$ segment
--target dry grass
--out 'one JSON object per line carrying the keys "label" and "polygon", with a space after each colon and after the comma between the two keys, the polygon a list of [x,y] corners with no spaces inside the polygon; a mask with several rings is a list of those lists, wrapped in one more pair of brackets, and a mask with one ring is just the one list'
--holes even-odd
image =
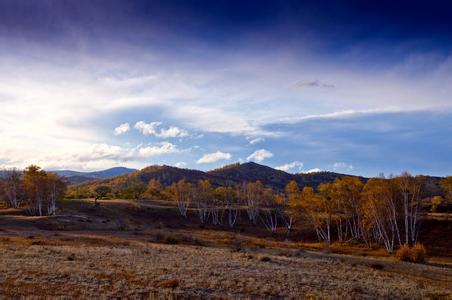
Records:
{"label": "dry grass", "polygon": [[[88,239],[77,245],[69,245],[64,241],[47,245],[32,245],[25,242],[27,238],[9,238],[0,245],[0,294],[5,297],[36,296],[64,296],[90,298],[102,296],[111,297],[139,297],[158,292],[166,293],[170,290],[174,295],[186,295],[196,297],[242,297],[246,296],[263,297],[279,296],[296,298],[302,296],[327,297],[360,297],[417,298],[429,295],[451,295],[450,282],[451,270],[423,265],[410,265],[409,269],[394,262],[359,259],[306,253],[295,256],[289,256],[266,249],[255,251],[232,251],[227,248],[204,247],[179,244],[174,245],[129,241],[128,246],[110,244],[105,246],[98,243],[89,244]],[[66,239],[63,233],[58,239]]]}
{"label": "dry grass", "polygon": [[[76,218],[33,219],[29,222],[0,218],[1,229],[0,234],[0,298],[42,297],[77,298],[159,298],[216,298],[220,299],[239,298],[430,298],[451,297],[452,268],[399,262],[384,255],[371,257],[373,252],[378,253],[379,249],[361,250],[355,245],[304,243],[283,239],[269,239],[259,234],[253,235],[246,231],[214,230],[196,225],[177,223],[180,218],[171,223],[165,222],[158,210],[138,208],[125,202],[112,203],[118,207],[104,205],[98,209],[79,203],[71,203],[64,212],[80,216]],[[42,224],[65,223],[65,230],[50,230]],[[360,251],[370,257],[349,255]],[[127,230],[119,230],[120,224]]]}

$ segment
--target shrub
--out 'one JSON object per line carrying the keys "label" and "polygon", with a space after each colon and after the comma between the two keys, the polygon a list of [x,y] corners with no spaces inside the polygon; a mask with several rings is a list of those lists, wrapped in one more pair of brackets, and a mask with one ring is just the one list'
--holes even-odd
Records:
{"label": "shrub", "polygon": [[426,250],[424,246],[419,243],[414,246],[415,247],[410,247],[410,246],[406,244],[399,248],[397,252],[396,253],[397,258],[402,261],[406,261],[419,263],[423,263],[425,262],[426,254]]}
{"label": "shrub", "polygon": [[158,287],[167,288],[175,288],[179,286],[179,280],[177,279],[167,279],[169,280],[164,280],[158,283]]}
{"label": "shrub", "polygon": [[385,267],[381,264],[378,263],[374,263],[370,265],[371,268],[377,270],[383,270],[384,268]]}
{"label": "shrub", "polygon": [[412,249],[412,261],[415,262],[420,263],[424,263],[425,261],[426,256],[427,252],[425,248],[422,244],[418,243]]}
{"label": "shrub", "polygon": [[404,261],[411,261],[411,249],[409,245],[407,244],[405,244],[397,250],[396,255],[399,260]]}

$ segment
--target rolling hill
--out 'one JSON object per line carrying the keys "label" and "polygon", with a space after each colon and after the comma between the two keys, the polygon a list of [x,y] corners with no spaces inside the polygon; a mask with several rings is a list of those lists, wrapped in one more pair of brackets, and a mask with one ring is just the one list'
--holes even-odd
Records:
{"label": "rolling hill", "polygon": [[266,186],[276,190],[283,190],[290,181],[294,180],[298,183],[300,187],[308,186],[317,187],[319,184],[333,181],[347,175],[331,172],[323,172],[304,174],[292,174],[252,162],[242,164],[236,163],[221,168],[206,172],[198,170],[184,169],[171,166],[150,166],[136,172],[105,179],[99,179],[85,184],[86,186],[93,187],[100,185],[106,185],[115,188],[126,187],[132,182],[139,181],[146,184],[152,179],[157,180],[164,185],[169,185],[184,178],[187,182],[195,183],[201,180],[208,180],[215,186],[228,186],[237,184],[243,182],[251,182],[259,180]]}

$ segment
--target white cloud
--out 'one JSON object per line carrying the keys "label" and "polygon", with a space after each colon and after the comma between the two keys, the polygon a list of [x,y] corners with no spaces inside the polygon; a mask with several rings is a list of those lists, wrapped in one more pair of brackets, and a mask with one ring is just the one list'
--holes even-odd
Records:
{"label": "white cloud", "polygon": [[188,135],[188,133],[184,130],[174,126],[172,126],[167,129],[162,129],[161,128],[160,133],[156,134],[157,137],[164,138],[184,137]]}
{"label": "white cloud", "polygon": [[303,172],[303,173],[307,173],[307,174],[311,173],[315,173],[322,172],[322,170],[318,168],[312,168],[314,169],[310,169],[308,170]]}
{"label": "white cloud", "polygon": [[159,138],[167,138],[184,137],[188,135],[187,131],[184,130],[174,126],[170,126],[169,128],[165,129],[164,128],[160,129],[158,127],[163,123],[159,122],[156,122],[146,123],[143,121],[139,121],[135,124],[134,128],[138,130],[144,135],[152,135]]}
{"label": "white cloud", "polygon": [[120,125],[114,129],[114,135],[121,135],[129,131],[130,130],[130,126],[129,123],[124,123]]}
{"label": "white cloud", "polygon": [[160,146],[155,146],[141,147],[137,149],[137,153],[142,157],[149,157],[156,156],[164,154],[174,153],[178,151],[176,145],[173,144],[168,142],[163,142],[158,145]]}
{"label": "white cloud", "polygon": [[289,163],[281,165],[281,166],[276,167],[276,169],[281,170],[286,172],[292,169],[296,169],[297,171],[301,171],[304,165],[302,162],[295,161],[290,163]]}
{"label": "white cloud", "polygon": [[197,164],[211,163],[216,162],[220,160],[228,160],[232,157],[230,153],[220,152],[222,151],[216,151],[216,152],[203,155],[197,162]]}
{"label": "white cloud", "polygon": [[247,157],[247,161],[250,161],[261,162],[266,159],[269,158],[273,157],[273,153],[270,152],[270,151],[263,149],[261,149],[256,151]]}
{"label": "white cloud", "polygon": [[346,162],[337,162],[333,164],[333,168],[336,172],[337,170],[348,171],[353,170],[353,165],[345,163]]}
{"label": "white cloud", "polygon": [[143,121],[139,121],[135,124],[134,128],[138,130],[144,135],[156,135],[157,133],[157,126],[161,125],[161,122],[156,122],[146,123]]}
{"label": "white cloud", "polygon": [[153,146],[147,146],[139,145],[133,148],[123,147],[115,145],[103,144],[95,144],[90,147],[85,151],[80,154],[75,155],[76,160],[81,162],[95,160],[109,159],[123,161],[146,158],[167,154],[174,153],[178,151],[177,147],[173,144],[168,142],[163,142]]}
{"label": "white cloud", "polygon": [[182,168],[184,168],[188,165],[184,162],[179,162],[175,164],[175,167]]}

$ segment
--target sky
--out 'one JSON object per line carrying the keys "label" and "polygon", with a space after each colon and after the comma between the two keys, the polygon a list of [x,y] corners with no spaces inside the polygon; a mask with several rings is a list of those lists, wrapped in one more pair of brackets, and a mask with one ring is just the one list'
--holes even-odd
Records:
{"label": "sky", "polygon": [[252,161],[294,173],[324,170],[367,176],[399,173],[406,170],[414,174],[452,175],[452,4],[448,1],[302,1],[229,0],[202,1],[30,0],[0,0],[0,168],[23,167],[33,163],[48,169],[98,170],[116,166],[140,168],[157,163],[207,171],[230,163]]}

